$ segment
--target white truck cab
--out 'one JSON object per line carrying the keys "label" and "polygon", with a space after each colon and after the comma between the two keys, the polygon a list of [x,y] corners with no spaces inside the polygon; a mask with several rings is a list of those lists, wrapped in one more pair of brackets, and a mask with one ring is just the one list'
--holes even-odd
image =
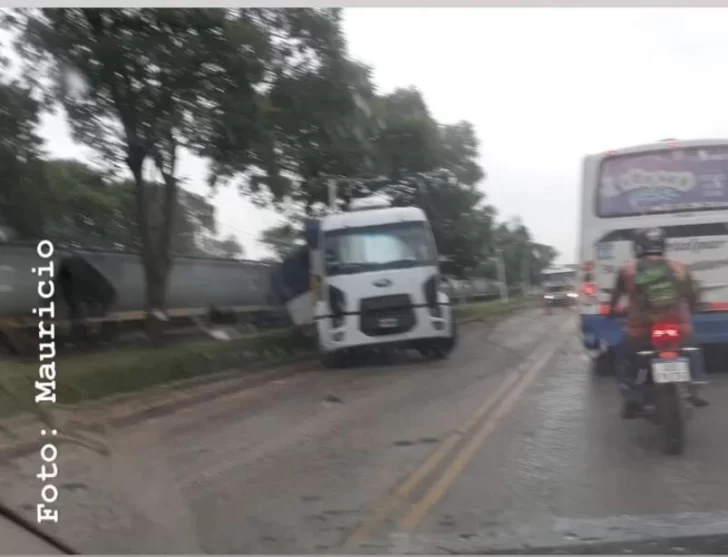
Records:
{"label": "white truck cab", "polygon": [[353,201],[348,211],[325,216],[318,221],[318,229],[309,236],[312,277],[316,285],[314,312],[319,348],[326,364],[337,365],[342,356],[358,349],[388,346],[405,346],[418,349],[423,355],[434,358],[446,357],[455,345],[456,333],[449,297],[444,293],[440,283],[439,258],[427,217],[421,209],[413,207],[390,207],[387,198],[370,197]]}

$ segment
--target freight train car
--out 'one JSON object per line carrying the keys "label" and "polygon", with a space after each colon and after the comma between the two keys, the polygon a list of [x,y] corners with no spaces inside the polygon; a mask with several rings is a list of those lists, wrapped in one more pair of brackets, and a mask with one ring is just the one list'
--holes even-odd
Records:
{"label": "freight train car", "polygon": [[[312,300],[309,254],[307,248],[299,248],[277,265],[258,262],[205,257],[175,257],[167,293],[167,318],[182,320],[201,317],[233,317],[258,329],[293,325],[305,328],[311,322]],[[137,328],[145,316],[145,284],[142,264],[138,254],[88,249],[76,250],[58,248],[50,259],[54,263],[56,290],[56,312],[55,321],[61,330],[75,323],[84,329],[91,323],[113,334],[119,330]],[[0,244],[0,338],[15,351],[20,351],[23,334],[34,331],[37,321],[32,312],[41,301],[37,291],[39,278],[31,269],[48,263],[37,254],[35,243],[12,242]],[[494,299],[499,295],[498,282],[486,279],[466,281],[452,279],[443,281],[443,287],[455,303]]]}
{"label": "freight train car", "polygon": [[[167,318],[194,318],[216,313],[244,315],[257,327],[280,325],[283,318],[282,303],[271,288],[272,265],[254,261],[243,261],[204,257],[175,257],[167,292]],[[67,320],[77,322],[128,323],[143,320],[145,316],[145,284],[142,263],[137,254],[96,250],[79,250],[57,249],[51,258],[55,268],[56,306],[56,322]],[[37,291],[39,278],[31,270],[47,263],[36,253],[36,244],[20,243],[0,244],[0,329],[7,341],[14,331],[35,326],[32,310],[41,302]]]}
{"label": "freight train car", "polygon": [[444,281],[443,286],[450,299],[455,303],[466,303],[476,301],[483,301],[494,300],[500,297],[501,293],[498,281],[490,279],[478,278],[467,280],[449,278]]}

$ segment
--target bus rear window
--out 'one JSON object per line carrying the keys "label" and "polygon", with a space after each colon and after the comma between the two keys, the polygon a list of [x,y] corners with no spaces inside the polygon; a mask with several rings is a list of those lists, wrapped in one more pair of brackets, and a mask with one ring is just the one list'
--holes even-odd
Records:
{"label": "bus rear window", "polygon": [[614,156],[604,159],[599,170],[596,203],[597,216],[604,218],[632,216],[659,213],[689,212],[714,209],[728,209],[728,146],[677,149],[662,149],[658,151]]}

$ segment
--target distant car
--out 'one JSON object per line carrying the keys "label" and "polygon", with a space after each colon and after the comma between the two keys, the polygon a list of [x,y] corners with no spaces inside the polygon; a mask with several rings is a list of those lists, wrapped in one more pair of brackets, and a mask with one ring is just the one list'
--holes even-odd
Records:
{"label": "distant car", "polygon": [[544,288],[543,298],[544,304],[547,308],[554,307],[570,307],[575,305],[578,299],[578,295],[572,285],[549,285]]}

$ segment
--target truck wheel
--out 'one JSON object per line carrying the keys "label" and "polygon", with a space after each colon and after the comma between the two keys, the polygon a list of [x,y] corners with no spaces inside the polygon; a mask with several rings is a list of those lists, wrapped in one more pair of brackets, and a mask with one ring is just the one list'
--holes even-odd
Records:
{"label": "truck wheel", "polygon": [[438,359],[448,359],[452,353],[454,346],[453,344],[450,340],[446,345],[442,346],[440,355],[439,355]]}
{"label": "truck wheel", "polygon": [[447,340],[445,341],[431,341],[429,344],[421,346],[418,350],[422,357],[428,360],[439,360],[446,359],[450,354],[452,350],[452,340]]}
{"label": "truck wheel", "polygon": [[436,346],[432,345],[420,348],[419,347],[418,351],[421,355],[421,356],[427,360],[435,360],[439,359],[439,352]]}
{"label": "truck wheel", "polygon": [[448,349],[450,352],[457,346],[459,339],[459,333],[457,320],[453,318],[452,323],[452,335],[448,342],[449,344]]}
{"label": "truck wheel", "polygon": [[330,369],[335,369],[340,367],[340,358],[336,352],[330,352],[321,354],[320,359],[321,363],[325,368]]}
{"label": "truck wheel", "polygon": [[350,361],[349,355],[341,351],[333,351],[335,352],[323,353],[320,358],[323,366],[328,369],[337,369],[347,367],[347,365]]}

